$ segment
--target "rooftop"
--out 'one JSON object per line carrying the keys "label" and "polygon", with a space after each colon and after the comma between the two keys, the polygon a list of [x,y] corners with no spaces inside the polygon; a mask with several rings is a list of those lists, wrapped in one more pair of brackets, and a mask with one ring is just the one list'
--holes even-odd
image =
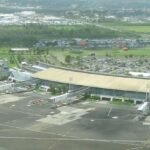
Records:
{"label": "rooftop", "polygon": [[11,48],[10,51],[14,51],[14,52],[18,51],[22,52],[23,51],[29,51],[29,48]]}
{"label": "rooftop", "polygon": [[101,88],[110,89],[127,91],[142,92],[146,92],[149,87],[150,83],[150,80],[148,79],[142,79],[125,77],[121,77],[104,75],[95,74],[83,72],[67,70],[63,69],[53,68],[46,69],[48,70],[38,72],[34,74],[33,75],[34,78],[45,80],[70,84],[72,84],[90,87]]}

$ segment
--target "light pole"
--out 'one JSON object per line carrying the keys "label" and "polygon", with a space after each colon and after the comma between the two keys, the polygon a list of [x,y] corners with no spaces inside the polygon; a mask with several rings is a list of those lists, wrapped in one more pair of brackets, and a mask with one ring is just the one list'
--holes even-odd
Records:
{"label": "light pole", "polygon": [[69,96],[71,92],[71,83],[73,79],[72,77],[69,77],[69,81],[68,90],[67,98],[70,104],[72,103],[71,100],[70,96]]}
{"label": "light pole", "polygon": [[69,77],[69,83],[68,94],[71,90],[71,84],[70,83],[72,82],[73,78],[71,77]]}
{"label": "light pole", "polygon": [[150,102],[150,84],[147,83],[146,88],[146,101]]}

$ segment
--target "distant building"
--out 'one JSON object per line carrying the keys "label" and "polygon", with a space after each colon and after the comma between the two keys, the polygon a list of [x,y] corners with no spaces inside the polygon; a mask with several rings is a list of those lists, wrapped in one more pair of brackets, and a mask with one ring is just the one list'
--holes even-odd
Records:
{"label": "distant building", "polygon": [[13,69],[11,69],[10,72],[11,72],[9,78],[8,76],[8,80],[16,82],[16,81],[19,82],[31,80],[33,78],[31,76],[32,74],[26,71],[23,71],[19,69],[15,68]]}
{"label": "distant building", "polygon": [[8,77],[9,75],[9,68],[7,62],[8,61],[0,60],[0,80],[2,80]]}
{"label": "distant building", "polygon": [[12,48],[11,47],[10,52],[29,52],[31,50],[28,48]]}

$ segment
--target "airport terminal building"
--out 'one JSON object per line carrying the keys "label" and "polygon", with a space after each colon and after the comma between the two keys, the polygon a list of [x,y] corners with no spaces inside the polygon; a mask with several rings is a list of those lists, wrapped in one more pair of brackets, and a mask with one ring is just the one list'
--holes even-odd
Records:
{"label": "airport terminal building", "polygon": [[138,102],[143,101],[149,98],[149,94],[150,86],[149,88],[150,82],[150,80],[148,79],[134,78],[105,75],[97,74],[89,72],[85,72],[59,68],[54,68],[52,67],[48,69],[43,71],[41,71],[34,74],[33,73],[33,78],[40,79],[38,80],[60,83],[67,84],[78,87],[88,87],[89,89],[89,93],[91,94],[100,96],[103,99],[110,100],[113,98],[119,98],[123,100],[126,99],[135,100],[133,101]]}

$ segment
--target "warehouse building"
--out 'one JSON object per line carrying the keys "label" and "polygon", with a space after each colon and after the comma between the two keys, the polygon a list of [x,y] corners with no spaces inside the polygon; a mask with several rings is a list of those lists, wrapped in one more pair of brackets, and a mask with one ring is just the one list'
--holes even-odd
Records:
{"label": "warehouse building", "polygon": [[150,81],[149,79],[133,78],[126,77],[122,77],[106,75],[102,75],[88,72],[84,72],[71,70],[59,68],[49,68],[49,69],[42,71],[33,74],[33,78],[35,78],[44,81],[48,82],[47,81],[59,83],[70,84],[68,85],[78,86],[89,87],[90,91],[89,89],[90,94],[97,95],[99,95],[102,99],[106,99],[111,100],[114,98],[119,98],[123,100],[126,99],[134,100],[134,102],[138,102],[143,101],[149,97]]}

